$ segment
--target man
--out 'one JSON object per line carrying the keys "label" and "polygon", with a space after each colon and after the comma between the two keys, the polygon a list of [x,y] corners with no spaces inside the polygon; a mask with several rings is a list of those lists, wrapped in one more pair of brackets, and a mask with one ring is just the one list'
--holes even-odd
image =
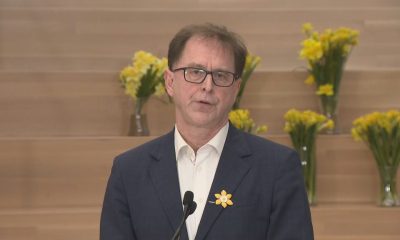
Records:
{"label": "man", "polygon": [[240,86],[240,77],[242,73],[247,53],[246,48],[238,36],[223,27],[207,24],[184,27],[171,41],[168,54],[169,68],[164,75],[167,93],[174,99],[175,106],[176,124],[173,131],[152,141],[120,155],[115,160],[106,191],[101,219],[100,240],[171,239],[183,216],[182,198],[187,190],[193,191],[197,209],[187,220],[180,239],[224,239],[313,240],[313,234],[310,213],[302,177],[300,162],[296,153],[288,148],[271,142],[265,139],[239,131],[229,123],[228,116]]}

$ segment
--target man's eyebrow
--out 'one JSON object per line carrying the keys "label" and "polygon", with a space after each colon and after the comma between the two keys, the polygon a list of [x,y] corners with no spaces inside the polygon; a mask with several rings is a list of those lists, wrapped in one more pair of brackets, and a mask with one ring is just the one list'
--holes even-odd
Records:
{"label": "man's eyebrow", "polygon": [[190,67],[194,67],[196,68],[205,69],[206,70],[207,69],[204,65],[196,63],[190,63],[186,66]]}
{"label": "man's eyebrow", "polygon": [[[199,68],[199,69],[208,70],[204,65],[196,63],[190,63],[186,66],[190,67]],[[232,72],[227,69],[223,68],[214,68],[216,69],[212,69],[212,71],[217,71],[228,72]]]}

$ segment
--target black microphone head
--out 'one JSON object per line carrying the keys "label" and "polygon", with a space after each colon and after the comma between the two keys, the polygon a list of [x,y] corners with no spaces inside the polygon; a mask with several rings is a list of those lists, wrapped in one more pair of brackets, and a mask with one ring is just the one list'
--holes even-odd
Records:
{"label": "black microphone head", "polygon": [[195,201],[193,201],[191,205],[189,207],[188,212],[188,216],[192,214],[193,214],[197,207],[197,205]]}
{"label": "black microphone head", "polygon": [[183,205],[191,205],[191,204],[193,201],[194,196],[193,192],[189,191],[186,191],[184,195],[183,201]]}

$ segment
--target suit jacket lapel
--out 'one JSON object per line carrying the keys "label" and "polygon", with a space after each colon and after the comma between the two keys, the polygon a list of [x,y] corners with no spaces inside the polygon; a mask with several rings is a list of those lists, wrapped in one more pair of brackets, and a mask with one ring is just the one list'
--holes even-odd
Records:
{"label": "suit jacket lapel", "polygon": [[215,221],[223,210],[222,206],[213,204],[208,202],[209,201],[216,201],[214,194],[219,193],[223,190],[225,190],[233,195],[232,200],[234,203],[234,193],[237,187],[250,169],[250,159],[244,158],[252,153],[251,152],[246,142],[243,138],[243,134],[233,127],[230,126],[227,138],[224,147],[210,191],[208,200],[205,208],[203,214],[196,236],[196,240],[204,239]]}
{"label": "suit jacket lapel", "polygon": [[[174,131],[172,131],[164,136],[159,143],[158,148],[155,148],[151,155],[155,159],[149,170],[150,176],[161,204],[169,220],[172,230],[175,231],[179,224],[183,216],[183,209],[180,191],[178,175],[176,163],[176,158],[174,144]],[[185,226],[181,235],[183,239],[187,239],[187,234]]]}

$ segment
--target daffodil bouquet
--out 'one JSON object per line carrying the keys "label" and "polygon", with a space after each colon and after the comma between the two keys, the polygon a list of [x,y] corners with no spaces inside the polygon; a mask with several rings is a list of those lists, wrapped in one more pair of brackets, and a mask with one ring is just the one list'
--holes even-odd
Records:
{"label": "daffodil bouquet", "polygon": [[396,178],[400,160],[400,112],[396,110],[392,110],[387,112],[376,112],[359,117],[353,122],[352,135],[355,140],[365,142],[373,153],[379,172],[381,180],[380,199],[380,204],[384,206],[398,206],[400,203],[397,192],[396,183]]}
{"label": "daffodil bouquet", "polygon": [[290,136],[293,146],[299,154],[300,156],[308,198],[310,204],[315,204],[315,189],[316,161],[315,157],[316,139],[317,133],[325,129],[330,129],[334,127],[334,122],[323,115],[308,110],[302,112],[295,109],[291,109],[284,115],[285,123],[284,131],[288,133]]}
{"label": "daffodil bouquet", "polygon": [[143,105],[144,105],[151,95],[161,96],[165,94],[163,75],[164,72],[167,67],[167,58],[158,58],[150,53],[143,51],[139,51],[134,54],[131,65],[124,68],[120,74],[120,81],[124,89],[126,94],[130,96],[135,102],[135,107],[134,120],[135,130],[130,130],[130,135],[148,135],[148,131],[142,122],[143,118],[141,118]]}
{"label": "daffodil bouquet", "polygon": [[246,56],[246,60],[243,72],[241,78],[241,85],[237,96],[235,102],[233,106],[233,109],[237,109],[240,108],[240,102],[247,82],[257,66],[261,61],[261,58],[258,56],[249,54]]}
{"label": "daffodil bouquet", "polygon": [[249,110],[245,109],[234,109],[236,110],[232,110],[229,114],[229,119],[232,124],[237,128],[246,132],[251,133],[260,134],[266,132],[268,128],[267,127],[266,125],[256,126],[253,119],[250,117],[250,113]]}
{"label": "daffodil bouquet", "polygon": [[345,64],[354,46],[356,46],[358,42],[359,31],[348,28],[342,27],[335,30],[327,29],[321,33],[314,31],[313,26],[309,23],[303,24],[303,31],[306,35],[306,39],[302,41],[302,48],[300,52],[300,58],[305,59],[308,63],[308,69],[309,75],[305,82],[307,84],[311,85],[315,83],[316,85],[316,94],[320,97],[322,110],[323,114],[332,119],[336,119],[336,114],[340,84]]}
{"label": "daffodil bouquet", "polygon": [[167,66],[167,58],[158,58],[150,53],[143,51],[139,51],[134,54],[131,66],[128,66],[123,69],[120,74],[120,80],[125,90],[125,93],[131,97],[135,100],[139,98],[147,100],[151,95],[155,93],[155,95],[160,96],[164,95],[165,93],[163,74]]}

